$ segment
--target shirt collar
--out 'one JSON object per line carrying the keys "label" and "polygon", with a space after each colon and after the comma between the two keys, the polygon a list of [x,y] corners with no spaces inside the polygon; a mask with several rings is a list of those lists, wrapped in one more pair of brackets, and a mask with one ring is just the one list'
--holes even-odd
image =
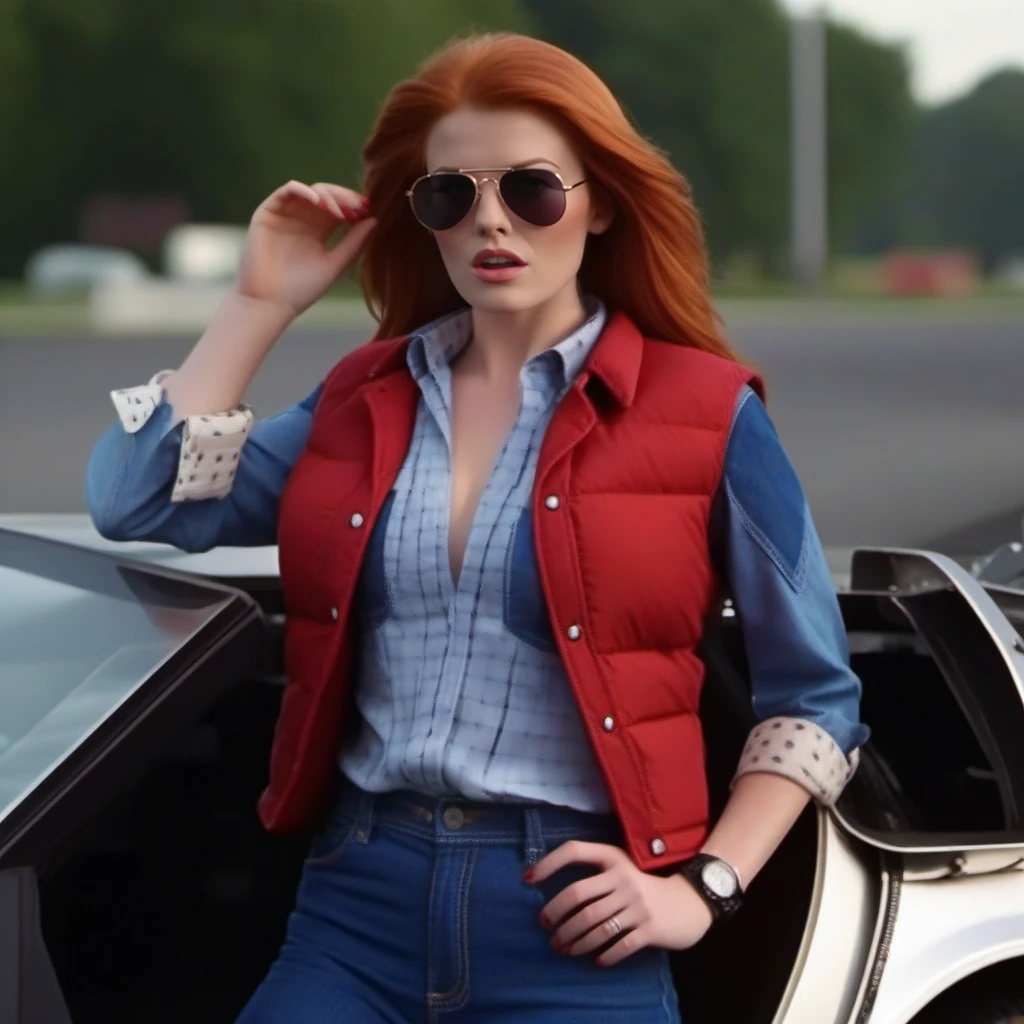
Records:
{"label": "shirt collar", "polygon": [[[429,324],[410,337],[406,355],[408,367],[414,379],[418,381],[427,373],[436,374],[450,363],[469,341],[471,333],[471,310],[463,309],[449,314]],[[527,363],[557,361],[560,370],[562,387],[568,388],[579,373],[604,329],[607,319],[607,312],[603,303],[594,296],[585,296],[584,303],[588,318],[582,325],[555,345],[533,356]]]}

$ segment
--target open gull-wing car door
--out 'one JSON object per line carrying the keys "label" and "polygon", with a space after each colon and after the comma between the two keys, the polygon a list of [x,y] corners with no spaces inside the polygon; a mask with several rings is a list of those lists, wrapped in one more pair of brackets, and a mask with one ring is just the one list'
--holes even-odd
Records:
{"label": "open gull-wing car door", "polygon": [[898,633],[902,627],[913,637],[918,650],[905,658],[905,672],[894,673],[892,649],[877,651],[877,662],[887,666],[882,689],[873,678],[870,655],[856,655],[865,685],[865,718],[874,730],[860,771],[840,800],[836,811],[844,826],[861,839],[885,849],[907,853],[926,853],[1024,845],[1024,644],[1004,610],[983,585],[954,561],[936,553],[890,549],[858,550],[853,557],[850,599],[859,603],[860,626],[873,615]]}
{"label": "open gull-wing car door", "polygon": [[[830,816],[819,816],[828,843],[819,846],[819,868],[808,923],[778,1021],[824,1020],[854,1024],[904,1024],[926,1005],[973,972],[1024,953],[1024,753],[1024,646],[1013,622],[1020,602],[1011,591],[996,598],[956,561],[932,552],[896,549],[861,549],[854,552],[849,591],[839,594],[850,639],[851,662],[864,684],[862,713],[873,734],[862,750],[861,765]],[[848,954],[837,956],[837,936],[857,936]],[[842,901],[857,883],[862,888],[857,907]],[[873,854],[877,865],[874,878],[853,868],[870,865]]]}
{"label": "open gull-wing car door", "polygon": [[232,589],[126,559],[0,528],[0,1024],[42,1021],[58,1024],[68,1019],[38,928],[36,877],[59,861],[77,829],[128,787],[149,764],[165,738],[197,716],[245,674],[259,654],[264,633],[260,610],[249,596]]}

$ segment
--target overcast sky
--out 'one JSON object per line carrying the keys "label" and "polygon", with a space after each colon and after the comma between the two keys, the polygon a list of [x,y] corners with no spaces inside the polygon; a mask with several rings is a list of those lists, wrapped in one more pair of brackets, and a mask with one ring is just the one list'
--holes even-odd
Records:
{"label": "overcast sky", "polygon": [[966,91],[988,72],[998,67],[1011,64],[1024,69],[1024,0],[822,0],[782,0],[791,11],[804,12],[823,6],[835,19],[849,22],[881,38],[907,42],[912,64],[914,94],[924,102],[941,102]]}

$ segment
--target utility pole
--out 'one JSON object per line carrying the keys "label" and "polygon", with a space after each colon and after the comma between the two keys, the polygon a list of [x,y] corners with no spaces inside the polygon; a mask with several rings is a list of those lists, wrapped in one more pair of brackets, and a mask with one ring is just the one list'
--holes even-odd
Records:
{"label": "utility pole", "polygon": [[825,282],[828,265],[827,121],[826,84],[826,29],[824,13],[820,10],[815,13],[791,18],[790,45],[791,154],[791,225],[792,269],[795,280],[809,290],[819,290]]}

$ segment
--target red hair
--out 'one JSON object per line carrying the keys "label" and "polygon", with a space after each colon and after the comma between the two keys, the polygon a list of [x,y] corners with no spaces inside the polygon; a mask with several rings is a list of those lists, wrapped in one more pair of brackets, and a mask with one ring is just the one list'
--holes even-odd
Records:
{"label": "red hair", "polygon": [[702,226],[686,180],[656,147],[640,136],[604,82],[580,60],[549,43],[520,35],[501,33],[468,37],[449,44],[430,59],[415,77],[398,83],[388,95],[364,151],[365,190],[379,225],[368,237],[361,264],[361,283],[369,307],[379,322],[378,337],[398,337],[466,304],[450,281],[432,235],[415,221],[404,193],[425,169],[425,142],[436,121],[461,106],[531,109],[557,126],[573,144],[599,197],[614,209],[613,225],[603,234],[589,236],[578,279],[584,292],[598,296],[612,310],[626,313],[645,336],[692,346],[735,360],[711,301],[707,250]]}

